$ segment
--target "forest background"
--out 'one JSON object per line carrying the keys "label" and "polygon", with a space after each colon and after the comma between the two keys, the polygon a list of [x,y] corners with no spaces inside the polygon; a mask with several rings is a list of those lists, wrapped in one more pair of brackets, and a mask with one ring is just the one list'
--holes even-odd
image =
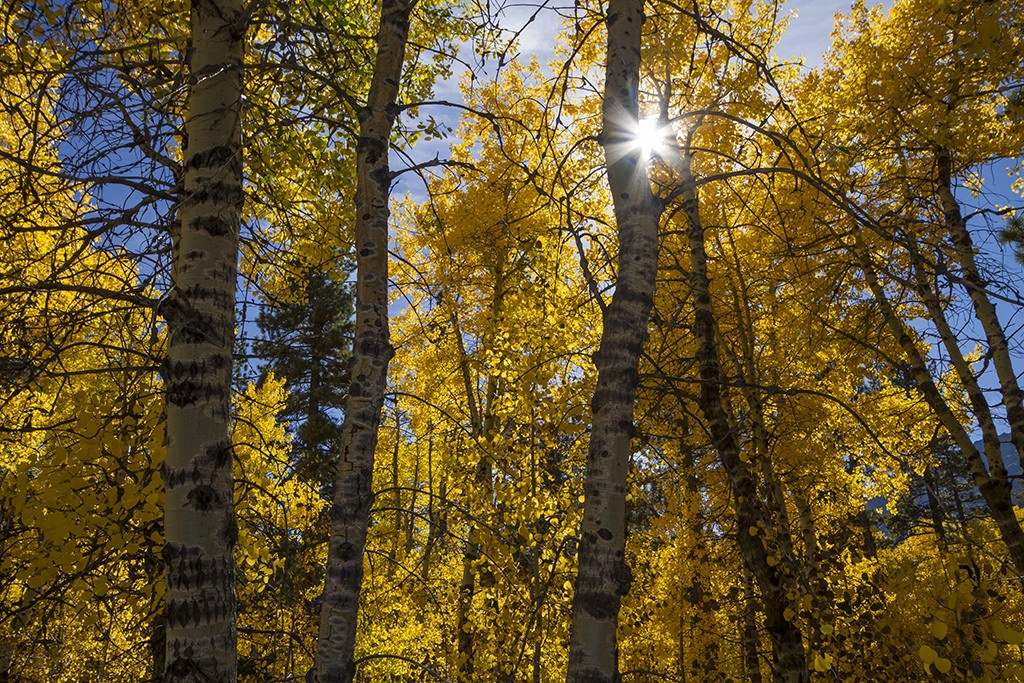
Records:
{"label": "forest background", "polygon": [[[12,681],[411,681],[1024,680],[1023,399],[1019,384],[1024,124],[1024,6],[1014,0],[911,0],[844,6],[828,43],[829,2],[620,0],[529,7],[434,0],[195,0],[184,2],[11,0],[0,17],[0,678]],[[792,7],[813,11],[817,30],[790,15]]]}

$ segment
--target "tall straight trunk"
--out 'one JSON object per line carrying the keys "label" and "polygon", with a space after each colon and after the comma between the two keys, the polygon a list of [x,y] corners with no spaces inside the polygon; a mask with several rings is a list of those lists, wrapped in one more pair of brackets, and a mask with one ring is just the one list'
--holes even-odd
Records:
{"label": "tall straight trunk", "polygon": [[[427,431],[428,435],[427,442],[427,509],[428,533],[423,552],[423,557],[421,565],[421,579],[424,585],[429,583],[431,564],[433,551],[439,537],[443,536],[444,532],[442,515],[440,511],[441,507],[446,504],[446,481],[442,479],[435,494],[433,484],[434,479],[433,456],[433,431],[432,424],[428,422]],[[435,505],[435,495],[437,500],[441,501],[441,505]]]}
{"label": "tall straight trunk", "polygon": [[[474,501],[477,493],[474,489],[471,499],[465,503],[471,514],[467,535],[463,545],[462,572],[459,589],[459,598],[456,621],[459,661],[457,681],[461,683],[472,683],[476,680],[475,663],[475,634],[472,620],[473,602],[476,591],[476,579],[483,541],[478,522],[480,511]],[[492,470],[485,454],[479,462],[474,474],[475,489],[487,491],[491,488]]]}
{"label": "tall straight trunk", "polygon": [[695,563],[708,561],[707,538],[699,476],[696,469],[695,451],[682,438],[679,449],[683,454],[683,470],[686,474],[685,495],[680,513],[681,527],[687,531],[678,535],[676,543],[692,545],[687,553],[681,552],[679,571],[679,603],[677,665],[680,683],[686,683],[692,673],[694,680],[700,680],[703,655],[700,650],[687,654],[686,641],[694,642],[695,625],[703,612],[698,597],[708,592],[705,579],[698,571],[688,574]]}
{"label": "tall straight trunk", "polygon": [[749,569],[744,566],[743,571],[743,599],[742,656],[744,666],[745,680],[751,683],[761,683],[763,679],[760,670],[760,658],[758,649],[760,638],[758,633],[757,618],[757,601],[754,591],[753,581]]}
{"label": "tall straight trunk", "polygon": [[619,239],[618,271],[613,298],[604,313],[602,340],[594,358],[599,377],[592,402],[592,432],[588,450],[584,508],[579,541],[579,566],[573,603],[567,682],[574,683],[599,683],[619,680],[616,632],[621,599],[629,590],[631,575],[625,560],[625,495],[630,454],[639,359],[645,338],[654,293],[658,252],[658,228],[662,205],[653,195],[635,136],[638,124],[637,85],[639,81],[641,30],[644,21],[643,0],[610,0],[606,19],[608,39],[602,138]]}
{"label": "tall straight trunk", "polygon": [[796,493],[793,498],[798,514],[800,534],[803,546],[804,560],[810,570],[817,574],[819,574],[817,533],[812,511],[806,496],[801,493]]}
{"label": "tall straight trunk", "polygon": [[1012,362],[1006,336],[995,307],[986,290],[986,283],[976,262],[973,241],[952,188],[952,160],[948,150],[941,149],[936,152],[936,183],[940,206],[943,213],[945,226],[952,238],[956,257],[961,269],[961,275],[974,309],[976,318],[980,323],[988,343],[988,350],[999,382],[1001,395],[1010,429],[1011,440],[1024,467],[1024,400]]}
{"label": "tall straight trunk", "polygon": [[798,525],[803,553],[799,569],[802,574],[803,588],[811,598],[811,607],[807,622],[808,647],[813,651],[821,651],[827,649],[827,639],[822,639],[821,626],[829,620],[829,615],[834,612],[831,602],[827,597],[829,593],[829,587],[822,569],[818,548],[817,531],[810,503],[805,494],[799,491],[794,491],[792,497],[797,513]]}
{"label": "tall straight trunk", "polygon": [[405,535],[405,544],[404,548],[403,559],[412,553],[414,549],[414,534],[416,527],[417,515],[416,511],[418,487],[420,480],[420,454],[418,446],[414,451],[416,458],[410,488],[410,498],[404,525],[402,530]]}
{"label": "tall straight trunk", "polygon": [[354,653],[360,592],[364,569],[364,551],[373,496],[372,473],[386,386],[388,364],[393,355],[388,326],[388,253],[390,184],[389,145],[397,111],[396,105],[414,0],[383,0],[377,38],[378,48],[366,104],[358,111],[359,137],[356,148],[357,175],[354,235],[357,271],[355,336],[351,365],[351,380],[339,442],[339,460],[331,510],[331,529],[315,662],[307,678],[318,683],[352,682],[355,674]]}
{"label": "tall straight trunk", "polygon": [[[1011,487],[1001,452],[997,430],[993,421],[979,419],[985,453],[983,457],[967,432],[941,394],[930,373],[927,361],[897,313],[879,279],[866,246],[858,236],[855,248],[867,284],[881,310],[885,321],[907,358],[917,387],[943,427],[960,449],[967,463],[975,484],[989,508],[990,513],[1009,552],[1011,560],[1018,571],[1024,572],[1024,530],[1016,516],[1011,496]],[[977,396],[969,383],[966,387],[973,406],[980,411],[980,417],[989,413],[983,396]]]}
{"label": "tall straight trunk", "polygon": [[948,552],[948,541],[946,536],[944,523],[945,515],[939,503],[933,468],[926,467],[923,475],[928,506],[931,517],[931,523],[940,547],[943,552]]}
{"label": "tall straight trunk", "polygon": [[[707,421],[713,444],[729,480],[733,495],[737,524],[737,540],[741,556],[757,583],[764,603],[765,625],[772,642],[774,681],[789,683],[801,683],[810,680],[801,632],[794,620],[797,612],[787,595],[792,586],[792,577],[786,576],[785,548],[772,548],[780,557],[769,563],[770,552],[768,544],[779,539],[780,524],[775,503],[766,504],[760,499],[754,473],[747,459],[742,458],[736,431],[730,421],[722,388],[725,382],[715,331],[715,316],[711,297],[704,232],[695,181],[691,173],[689,150],[684,150],[672,159],[673,168],[678,175],[682,211],[686,222],[691,261],[690,274],[694,305],[694,332],[698,345],[697,356],[700,378],[699,406]],[[783,538],[789,539],[788,527]]]}
{"label": "tall straight trunk", "polygon": [[233,549],[238,534],[233,508],[232,452],[230,414],[236,266],[243,193],[241,127],[243,46],[245,26],[242,0],[193,0],[191,7],[190,92],[184,155],[184,185],[179,212],[180,226],[173,248],[173,288],[164,308],[170,338],[164,367],[167,425],[167,449],[163,475],[166,492],[164,557],[167,583],[164,624],[166,629],[165,681],[236,680],[236,606]]}
{"label": "tall straight trunk", "polygon": [[394,529],[391,534],[391,547],[388,555],[389,559],[388,576],[392,578],[403,560],[401,551],[404,547],[403,526],[405,515],[402,509],[402,498],[399,483],[400,475],[399,461],[401,434],[401,415],[397,400],[394,400],[395,420],[395,442],[392,449],[391,468],[391,487],[392,497],[391,504],[394,521]]}

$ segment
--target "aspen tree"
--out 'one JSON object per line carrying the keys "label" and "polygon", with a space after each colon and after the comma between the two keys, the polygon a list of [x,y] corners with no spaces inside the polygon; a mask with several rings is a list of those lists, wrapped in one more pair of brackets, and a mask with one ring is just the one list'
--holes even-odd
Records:
{"label": "aspen tree", "polygon": [[[835,88],[823,98],[839,143],[831,151],[839,163],[850,166],[849,176],[872,214],[881,216],[872,230],[857,236],[850,246],[887,327],[900,346],[918,391],[960,450],[1018,571],[1024,571],[1024,533],[1016,513],[999,434],[1000,411],[1004,413],[1017,459],[1024,462],[1024,409],[1005,324],[996,308],[995,266],[986,264],[955,190],[958,183],[980,198],[984,184],[975,169],[1019,154],[1024,133],[1019,117],[1014,116],[1009,84],[1020,83],[1024,44],[1017,29],[1021,3],[968,1],[935,5],[921,0],[901,0],[885,12],[856,4],[839,28],[823,74]],[[923,309],[924,334],[936,338],[951,373],[966,394],[967,415],[977,421],[982,443],[976,446],[955,398],[947,396],[910,315],[909,301]],[[960,316],[970,317],[984,356],[992,361],[1001,408],[992,401],[964,345]]]}
{"label": "aspen tree", "polygon": [[242,204],[242,61],[246,19],[241,0],[193,0],[191,8],[192,49],[190,55],[191,84],[184,151],[184,182],[180,210],[180,231],[175,244],[172,268],[173,288],[163,308],[170,332],[165,365],[167,428],[167,452],[163,476],[166,489],[164,558],[166,566],[166,680],[236,680],[236,614],[234,546],[238,535],[233,508],[232,452],[230,411],[236,268]]}
{"label": "aspen tree", "polygon": [[[726,383],[715,331],[715,313],[711,294],[704,232],[696,183],[690,167],[692,153],[688,142],[670,162],[679,182],[680,210],[686,225],[690,254],[690,275],[694,312],[693,332],[698,342],[697,358],[700,378],[699,406],[706,420],[713,443],[728,477],[733,496],[737,522],[737,542],[745,564],[760,588],[766,619],[766,627],[772,640],[774,677],[776,681],[797,682],[809,680],[802,635],[795,621],[785,615],[797,613],[790,607],[791,577],[787,576],[786,564],[770,558],[773,552],[784,553],[791,548],[788,523],[778,510],[785,511],[785,505],[776,489],[766,452],[754,453],[758,462],[769,469],[764,478],[769,500],[763,502],[750,461],[751,455],[742,453],[735,428],[726,409],[723,387]],[[753,401],[755,441],[764,440],[762,415]],[[786,539],[779,547],[769,547],[769,541],[773,539]]]}
{"label": "aspen tree", "polygon": [[579,569],[575,584],[567,681],[571,683],[599,683],[619,680],[616,631],[621,598],[629,591],[631,576],[625,558],[626,477],[629,467],[639,360],[653,300],[658,254],[658,233],[661,205],[651,191],[641,149],[635,138],[640,120],[637,93],[640,72],[642,27],[645,19],[643,0],[610,0],[606,16],[607,46],[602,139],[619,240],[618,270],[612,299],[605,312],[601,343],[594,359],[599,374],[592,402],[592,430],[587,459],[584,508],[579,541]]}
{"label": "aspen tree", "polygon": [[339,442],[339,457],[331,510],[331,531],[315,664],[307,679],[321,683],[352,680],[355,674],[354,651],[367,530],[373,497],[372,488],[373,463],[384,400],[388,365],[393,353],[389,338],[388,307],[388,251],[391,173],[389,166],[389,144],[397,112],[396,106],[414,0],[382,0],[377,52],[365,107],[358,112],[360,134],[356,149],[356,211],[354,232],[357,272],[355,338],[352,353],[350,385]]}

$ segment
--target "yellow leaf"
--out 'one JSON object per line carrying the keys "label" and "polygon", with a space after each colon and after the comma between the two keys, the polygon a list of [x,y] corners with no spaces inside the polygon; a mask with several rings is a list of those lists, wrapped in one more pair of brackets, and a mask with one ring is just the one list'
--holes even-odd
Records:
{"label": "yellow leaf", "polygon": [[1024,637],[1020,632],[1005,625],[1002,621],[997,620],[992,623],[993,635],[1000,640],[1008,644],[1015,645],[1019,645],[1024,641]]}
{"label": "yellow leaf", "polygon": [[945,638],[948,632],[948,627],[943,621],[936,620],[931,623],[931,631],[933,636],[937,639],[941,640]]}

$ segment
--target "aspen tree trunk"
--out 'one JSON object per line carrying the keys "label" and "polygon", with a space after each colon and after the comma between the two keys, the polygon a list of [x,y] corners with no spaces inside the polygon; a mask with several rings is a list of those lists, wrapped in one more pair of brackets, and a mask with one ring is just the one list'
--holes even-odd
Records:
{"label": "aspen tree trunk", "polygon": [[[743,378],[741,393],[748,407],[752,447],[755,460],[760,465],[762,482],[774,523],[768,537],[777,547],[789,572],[794,576],[800,568],[794,550],[794,544],[783,482],[777,474],[773,464],[763,397],[757,387],[762,383],[757,370],[756,355],[755,329],[750,311],[754,308],[748,295],[748,285],[743,281],[741,260],[731,233],[727,233],[726,237],[733,266],[732,296],[733,312],[739,322],[736,329],[741,351],[734,355],[733,361],[737,369],[736,375]],[[678,162],[681,176],[686,183],[693,183],[688,161]],[[699,221],[699,203],[697,207]]]}
{"label": "aspen tree trunk", "polygon": [[810,570],[818,575],[818,552],[817,533],[810,505],[805,495],[801,493],[794,493],[794,501],[798,514],[800,533],[803,546],[804,560]]}
{"label": "aspen tree trunk", "polygon": [[[435,510],[435,493],[433,487],[434,476],[433,459],[433,429],[432,424],[428,422],[427,433],[429,433],[427,447],[427,480],[428,484],[427,507],[428,533],[423,552],[421,579],[424,584],[429,584],[432,554],[438,538],[444,534],[442,515],[439,511],[440,505]],[[444,505],[446,500],[446,480],[441,480],[436,496]]]}
{"label": "aspen tree trunk", "polygon": [[[473,600],[476,592],[476,579],[483,541],[478,519],[482,513],[477,502],[479,498],[474,491],[465,504],[470,517],[464,548],[456,624],[459,660],[458,681],[465,683],[474,683],[479,674],[475,672],[475,634],[471,617]],[[477,400],[476,384],[472,377],[469,361],[457,315],[453,312],[452,325],[460,355],[460,367],[465,389],[473,436],[476,442],[487,441],[496,426],[492,408],[498,389],[498,380],[492,375],[488,375],[483,402]],[[494,286],[491,308],[492,322],[496,323],[502,311],[504,291],[504,258],[499,258],[494,270]],[[486,499],[490,499],[493,487],[493,471],[487,454],[483,454],[474,473],[474,485],[486,494]]]}
{"label": "aspen tree trunk", "polygon": [[938,544],[940,548],[944,553],[948,552],[948,541],[945,531],[944,518],[945,516],[941,508],[937,497],[936,486],[932,467],[926,467],[923,476],[925,483],[926,494],[931,520],[932,526],[938,540]]}
{"label": "aspen tree trunk", "polygon": [[[777,557],[774,564],[769,562],[769,544],[779,536],[779,521],[772,505],[767,506],[760,500],[751,464],[741,454],[736,432],[729,420],[722,389],[724,380],[715,333],[715,320],[710,290],[704,234],[695,182],[690,169],[690,156],[685,150],[671,161],[680,179],[679,191],[686,223],[691,257],[690,277],[694,303],[694,334],[698,342],[697,358],[701,383],[699,405],[707,421],[713,443],[728,477],[732,489],[737,521],[737,540],[741,555],[759,587],[764,605],[765,625],[772,641],[774,681],[789,683],[802,683],[810,679],[801,631],[794,622],[797,610],[791,608],[787,593],[793,581],[785,575],[783,557]],[[774,548],[781,556],[787,549]],[[791,613],[787,619],[787,607]]]}
{"label": "aspen tree trunk", "polygon": [[167,424],[167,449],[163,475],[166,490],[164,557],[167,583],[165,613],[166,658],[164,678],[168,681],[234,681],[236,677],[236,606],[233,551],[238,532],[233,510],[232,452],[230,414],[236,266],[243,194],[241,129],[242,73],[245,23],[242,0],[193,0],[191,7],[191,86],[184,155],[184,185],[172,266],[173,288],[164,307],[170,337],[164,370]]}
{"label": "aspen tree trunk", "polygon": [[952,164],[949,150],[940,149],[936,154],[937,190],[946,227],[952,238],[963,281],[973,305],[976,318],[980,322],[988,343],[988,350],[999,381],[1002,400],[1005,407],[1012,442],[1024,467],[1024,408],[1021,389],[1011,359],[1006,335],[993,304],[986,291],[986,283],[982,276],[975,257],[975,247],[952,188]]}
{"label": "aspen tree trunk", "polygon": [[396,105],[414,0],[383,0],[377,40],[378,48],[366,105],[358,111],[360,133],[356,148],[357,176],[354,229],[357,270],[355,338],[351,364],[351,381],[339,443],[339,458],[331,511],[331,532],[315,662],[306,679],[318,683],[351,682],[355,674],[354,653],[360,592],[364,569],[364,551],[373,496],[372,487],[373,464],[384,400],[388,365],[393,353],[389,338],[388,315],[388,235],[390,187],[389,146],[397,110]]}
{"label": "aspen tree trunk", "polygon": [[402,498],[399,486],[400,471],[399,464],[399,449],[401,438],[401,416],[396,399],[394,403],[395,417],[395,442],[392,450],[391,469],[392,513],[394,520],[394,529],[391,535],[391,546],[389,554],[389,566],[387,570],[389,578],[394,576],[403,559],[401,551],[405,546],[403,542],[403,524],[405,516],[402,510]]}
{"label": "aspen tree trunk", "polygon": [[810,615],[807,620],[808,647],[813,651],[821,651],[827,649],[827,643],[823,642],[821,627],[833,612],[831,600],[828,600],[829,588],[823,573],[819,555],[817,532],[812,509],[806,495],[795,489],[791,495],[797,511],[798,524],[803,552],[800,567],[803,584],[802,588],[809,592],[811,603]]}
{"label": "aspen tree trunk", "polygon": [[744,565],[743,572],[743,597],[744,601],[743,614],[743,628],[742,645],[745,680],[751,683],[761,683],[763,679],[760,670],[760,658],[758,648],[760,639],[757,624],[757,601],[754,592],[753,580],[749,569]]}
{"label": "aspen tree trunk", "polygon": [[574,593],[567,681],[571,683],[601,683],[619,680],[616,630],[621,599],[629,590],[631,575],[625,560],[625,495],[630,454],[639,359],[646,334],[655,285],[661,203],[653,196],[635,137],[638,120],[637,86],[639,78],[643,0],[610,0],[606,19],[608,39],[602,137],[619,238],[618,270],[614,295],[604,314],[602,340],[594,358],[599,377],[592,402],[592,432],[588,450],[584,508],[579,541],[579,567]]}
{"label": "aspen tree trunk", "polygon": [[[476,593],[476,584],[477,564],[481,556],[482,540],[477,520],[471,519],[463,548],[462,573],[459,589],[459,598],[456,621],[459,661],[457,680],[463,683],[473,683],[476,679],[474,665],[475,656],[474,629],[471,618],[473,600]],[[474,473],[475,486],[490,489],[492,471],[487,456],[483,456]],[[472,513],[478,507],[467,500],[467,508]]]}
{"label": "aspen tree trunk", "polygon": [[416,457],[410,490],[410,497],[408,513],[405,517],[405,523],[404,527],[405,541],[403,559],[412,553],[415,547],[414,542],[414,535],[417,517],[416,512],[417,494],[420,478],[420,453],[418,447],[415,450]]}
{"label": "aspen tree trunk", "polygon": [[918,389],[944,428],[961,450],[971,472],[973,480],[989,508],[1003,541],[1007,546],[1011,560],[1018,571],[1024,574],[1024,531],[1016,516],[1011,496],[1011,486],[1002,456],[997,429],[992,419],[981,419],[989,414],[987,401],[969,385],[965,387],[977,418],[982,432],[985,454],[983,458],[964,427],[953,413],[932,379],[927,362],[897,314],[878,278],[866,246],[858,236],[855,248],[870,291],[881,309],[884,319],[907,357]]}
{"label": "aspen tree trunk", "polygon": [[[704,592],[702,577],[696,572],[687,580],[686,574],[694,561],[707,560],[704,517],[702,507],[699,476],[696,474],[694,450],[681,440],[680,450],[684,452],[684,470],[687,474],[686,479],[686,494],[683,499],[682,524],[689,529],[692,548],[680,565],[679,573],[680,582],[677,661],[681,683],[686,683],[691,669],[697,681],[701,674],[698,664],[699,652],[688,655],[686,646],[687,630],[692,644],[697,610],[692,607],[696,602],[692,597]],[[680,534],[676,542],[681,543],[687,539],[687,535]]]}

